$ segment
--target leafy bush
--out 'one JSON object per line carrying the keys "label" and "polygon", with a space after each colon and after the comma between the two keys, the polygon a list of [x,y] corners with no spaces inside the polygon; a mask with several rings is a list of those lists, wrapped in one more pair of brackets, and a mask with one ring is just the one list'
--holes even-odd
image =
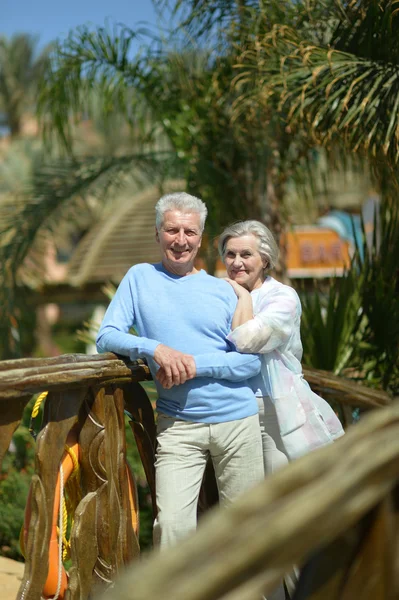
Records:
{"label": "leafy bush", "polygon": [[344,374],[373,386],[381,387],[395,394],[399,392],[399,208],[393,204],[384,203],[379,214],[375,219],[373,240],[371,244],[367,244],[365,232],[363,228],[363,247],[356,249],[349,268],[344,273],[342,277],[333,278],[326,293],[301,294],[303,309],[301,334],[304,346],[304,362],[310,366],[333,371],[337,374]]}
{"label": "leafy bush", "polygon": [[[4,459],[0,475],[0,554],[18,560],[23,561],[19,546],[19,538],[24,519],[24,513],[31,477],[34,471],[34,442],[26,424],[22,424],[14,434],[10,450]],[[27,423],[32,406],[31,402],[24,413],[23,423]]]}

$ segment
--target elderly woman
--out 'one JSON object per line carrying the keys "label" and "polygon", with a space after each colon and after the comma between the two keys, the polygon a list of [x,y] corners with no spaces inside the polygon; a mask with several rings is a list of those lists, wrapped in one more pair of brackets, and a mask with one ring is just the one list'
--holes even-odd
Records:
{"label": "elderly woman", "polygon": [[345,433],[339,420],[327,402],[313,392],[303,377],[301,365],[302,347],[300,336],[301,305],[297,293],[290,287],[279,282],[266,273],[275,266],[278,256],[278,247],[269,229],[257,221],[251,220],[236,223],[225,229],[219,239],[219,251],[226,268],[229,282],[236,292],[238,303],[229,338],[239,352],[262,354],[262,369],[254,384],[258,401],[264,453],[265,472],[270,473],[291,460],[319,447],[330,443]]}

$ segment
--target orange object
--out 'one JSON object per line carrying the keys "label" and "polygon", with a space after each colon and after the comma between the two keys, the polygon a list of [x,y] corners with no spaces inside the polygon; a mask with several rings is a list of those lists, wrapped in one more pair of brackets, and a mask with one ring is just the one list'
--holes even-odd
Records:
{"label": "orange object", "polygon": [[331,277],[335,275],[342,275],[344,268],[350,264],[350,246],[349,242],[341,239],[337,232],[317,226],[296,226],[282,237],[281,243],[286,245],[287,254],[286,257],[287,275],[291,278],[324,278]]}
{"label": "orange object", "polygon": [[[42,591],[42,596],[47,599],[52,598],[56,596],[59,582],[59,577],[61,577],[60,587],[58,597],[61,600],[63,599],[68,584],[66,571],[59,559],[59,534],[57,530],[59,523],[60,494],[61,488],[60,473],[58,473],[55,491],[51,531],[49,546],[48,572],[46,581]],[[63,473],[64,487],[74,468],[74,464],[71,457],[67,451],[64,451],[61,460],[61,465],[63,469]],[[24,546],[26,547],[28,533],[31,516],[30,504],[31,490],[29,492],[25,513],[24,526]],[[78,459],[80,450],[76,434],[72,429],[67,438],[66,445],[74,452]],[[59,566],[62,570],[59,574]]]}

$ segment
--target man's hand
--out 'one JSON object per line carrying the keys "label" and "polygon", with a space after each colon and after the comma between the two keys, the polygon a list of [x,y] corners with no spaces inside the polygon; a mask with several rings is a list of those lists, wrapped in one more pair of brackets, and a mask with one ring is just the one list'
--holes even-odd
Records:
{"label": "man's hand", "polygon": [[154,354],[154,360],[160,367],[156,377],[160,383],[164,388],[169,389],[174,385],[179,385],[196,376],[196,368],[195,361],[192,355],[182,353],[160,343],[156,348]]}

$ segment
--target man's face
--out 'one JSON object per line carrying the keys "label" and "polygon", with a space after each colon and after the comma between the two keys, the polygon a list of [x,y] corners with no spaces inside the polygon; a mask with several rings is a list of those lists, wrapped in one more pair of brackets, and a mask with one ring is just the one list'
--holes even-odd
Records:
{"label": "man's face", "polygon": [[162,262],[165,268],[171,272],[176,274],[183,275],[190,274],[194,269],[194,261],[201,244],[202,237],[200,223],[200,215],[197,213],[188,213],[177,210],[165,211],[164,220],[160,230],[156,232],[156,238],[160,245],[162,256]]}

